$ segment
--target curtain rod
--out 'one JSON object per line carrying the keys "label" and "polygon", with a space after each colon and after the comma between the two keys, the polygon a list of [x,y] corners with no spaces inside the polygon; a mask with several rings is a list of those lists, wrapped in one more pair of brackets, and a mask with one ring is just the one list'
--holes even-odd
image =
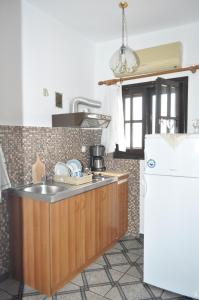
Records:
{"label": "curtain rod", "polygon": [[191,66],[182,68],[178,68],[164,71],[162,71],[151,73],[139,75],[128,77],[120,78],[116,79],[112,79],[103,81],[99,81],[98,84],[99,85],[113,85],[119,82],[121,83],[125,81],[133,80],[150,77],[155,76],[157,76],[167,74],[176,73],[181,72],[190,71],[193,73],[197,73],[195,72],[199,69],[199,65],[195,65]]}

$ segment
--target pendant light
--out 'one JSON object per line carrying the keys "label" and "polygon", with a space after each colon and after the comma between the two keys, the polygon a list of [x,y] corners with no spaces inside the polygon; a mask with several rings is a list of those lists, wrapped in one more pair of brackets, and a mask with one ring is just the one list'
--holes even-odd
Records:
{"label": "pendant light", "polygon": [[128,46],[127,25],[125,13],[125,8],[129,7],[128,6],[128,2],[123,1],[119,3],[119,6],[122,10],[122,44],[120,48],[115,52],[111,58],[110,63],[110,67],[116,77],[125,77],[131,75],[137,68],[139,64],[139,60],[138,57],[134,51],[129,47]]}

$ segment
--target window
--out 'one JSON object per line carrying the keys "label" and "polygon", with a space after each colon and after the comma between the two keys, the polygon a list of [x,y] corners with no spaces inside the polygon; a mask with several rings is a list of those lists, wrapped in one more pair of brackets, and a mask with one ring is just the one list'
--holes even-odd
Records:
{"label": "window", "polygon": [[144,138],[145,134],[156,133],[185,133],[187,130],[187,101],[188,77],[182,77],[169,80],[161,78],[158,78],[156,81],[138,84],[125,85],[122,89],[123,98],[124,118],[125,133],[127,144],[127,148],[126,152],[120,152],[117,145],[114,155],[115,158],[137,158],[144,159]]}

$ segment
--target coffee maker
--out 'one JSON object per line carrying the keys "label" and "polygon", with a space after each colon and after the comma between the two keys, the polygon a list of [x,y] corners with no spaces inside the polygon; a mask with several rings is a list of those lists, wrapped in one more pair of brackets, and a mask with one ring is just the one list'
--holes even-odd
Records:
{"label": "coffee maker", "polygon": [[104,158],[103,158],[105,151],[105,147],[102,145],[92,145],[94,146],[90,146],[90,165],[91,171],[97,171],[95,172],[105,171],[106,169],[106,168],[104,164]]}

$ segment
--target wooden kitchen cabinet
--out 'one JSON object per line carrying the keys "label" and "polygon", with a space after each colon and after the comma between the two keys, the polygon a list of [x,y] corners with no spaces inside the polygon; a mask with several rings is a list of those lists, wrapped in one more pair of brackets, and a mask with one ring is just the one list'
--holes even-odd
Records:
{"label": "wooden kitchen cabinet", "polygon": [[117,224],[117,239],[118,239],[126,233],[128,229],[128,176],[124,176],[124,177],[118,179],[117,190],[117,213],[118,217]]}
{"label": "wooden kitchen cabinet", "polygon": [[55,291],[72,278],[106,250],[109,247],[114,243],[115,239],[114,205],[116,194],[116,184],[110,184],[101,188],[95,189],[89,192],[84,193],[66,200],[60,201],[50,205],[51,235],[51,261],[52,291]]}
{"label": "wooden kitchen cabinet", "polygon": [[[116,183],[112,183],[67,199],[62,200],[52,203],[26,198],[21,198],[11,199],[10,203],[11,225],[11,244],[13,264],[13,274],[16,279],[23,279],[26,284],[46,295],[51,295],[65,284],[114,244],[117,239],[124,233],[127,225],[126,221],[120,220],[126,215],[126,206],[125,201],[120,201],[121,196],[126,195],[126,186],[120,185]],[[17,225],[16,218],[12,218],[13,214],[21,216],[21,223]],[[14,236],[21,237],[21,242],[16,240]]]}
{"label": "wooden kitchen cabinet", "polygon": [[101,175],[108,176],[113,176],[118,178],[117,185],[117,194],[116,199],[114,205],[114,210],[115,214],[114,218],[115,222],[115,227],[116,229],[114,233],[115,233],[115,239],[117,240],[120,238],[127,232],[128,228],[128,181],[129,173],[127,172],[122,173],[115,170],[109,170],[101,173],[103,174]]}
{"label": "wooden kitchen cabinet", "polygon": [[49,213],[49,203],[44,201],[29,199],[31,198],[18,198],[13,194],[9,199],[10,231],[11,264],[12,275],[15,279],[23,281],[30,286],[49,295],[50,293],[50,263],[49,265],[50,257],[50,239],[49,230],[50,226]]}

